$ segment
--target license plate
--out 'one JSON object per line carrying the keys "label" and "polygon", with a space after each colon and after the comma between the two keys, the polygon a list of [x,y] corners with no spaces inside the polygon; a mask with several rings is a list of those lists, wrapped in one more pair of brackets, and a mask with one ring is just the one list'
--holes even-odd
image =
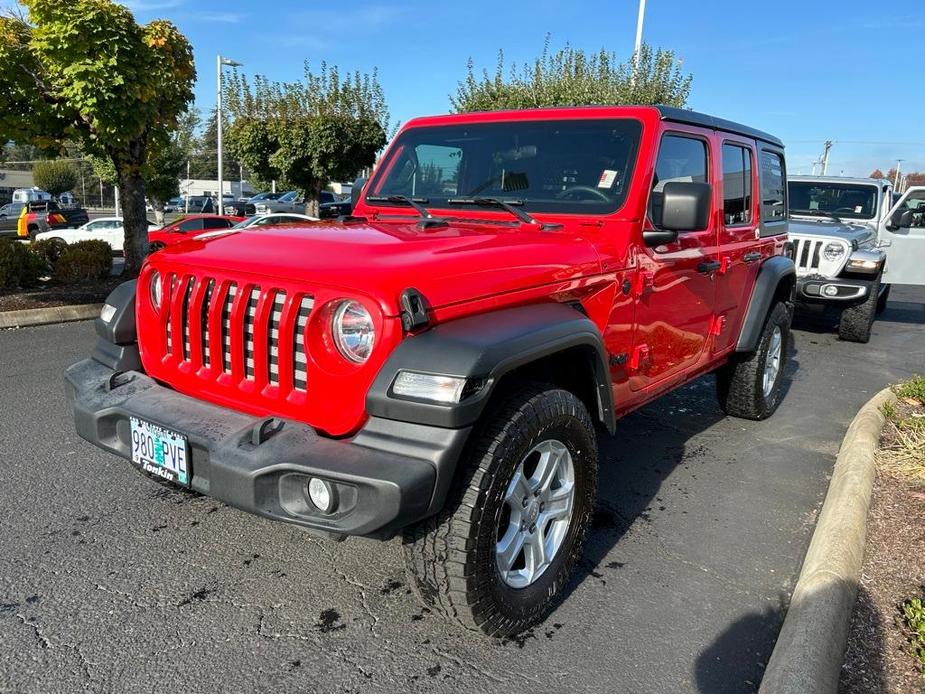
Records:
{"label": "license plate", "polygon": [[191,475],[188,457],[188,444],[186,436],[132,416],[130,420],[131,434],[131,456],[133,462],[147,472],[183,486],[189,485]]}

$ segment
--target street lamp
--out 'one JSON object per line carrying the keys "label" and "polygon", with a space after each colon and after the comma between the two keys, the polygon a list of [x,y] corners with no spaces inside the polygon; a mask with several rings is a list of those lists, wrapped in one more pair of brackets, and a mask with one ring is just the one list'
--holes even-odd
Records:
{"label": "street lamp", "polygon": [[222,57],[219,53],[217,57],[217,106],[216,110],[217,124],[217,168],[218,190],[217,214],[223,214],[224,210],[223,199],[223,147],[222,136],[222,79],[224,66],[237,67],[244,65],[229,58]]}
{"label": "street lamp", "polygon": [[638,63],[642,42],[644,20],[645,12],[646,0],[639,0],[635,44],[633,56],[633,72],[631,76],[631,86],[635,86],[636,76],[636,71],[638,67]]}

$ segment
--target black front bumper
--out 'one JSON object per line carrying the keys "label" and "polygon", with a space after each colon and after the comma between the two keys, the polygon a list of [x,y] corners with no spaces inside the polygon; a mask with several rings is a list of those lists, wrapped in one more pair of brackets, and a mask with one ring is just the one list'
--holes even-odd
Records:
{"label": "black front bumper", "polygon": [[[73,409],[78,434],[98,447],[131,460],[129,417],[133,416],[185,434],[190,442],[191,488],[247,512],[334,535],[386,536],[437,511],[443,503],[448,483],[469,430],[436,428],[372,418],[360,433],[348,441],[322,437],[304,423],[269,421],[190,398],[163,386],[139,371],[117,372],[91,358],[72,365],[66,372],[67,394]],[[311,476],[326,480],[335,490],[340,506],[330,515],[322,514],[309,500],[305,489]]]}
{"label": "black front bumper", "polygon": [[798,278],[796,286],[796,300],[801,303],[810,304],[826,304],[844,306],[860,303],[866,300],[869,294],[873,281],[869,280],[838,278],[831,279],[811,275]]}

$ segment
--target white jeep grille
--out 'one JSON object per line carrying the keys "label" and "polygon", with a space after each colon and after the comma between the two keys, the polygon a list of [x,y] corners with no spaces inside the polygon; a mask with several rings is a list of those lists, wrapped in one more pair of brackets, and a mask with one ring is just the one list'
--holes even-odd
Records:
{"label": "white jeep grille", "polygon": [[[792,255],[798,275],[818,275],[828,278],[834,278],[840,274],[850,254],[850,246],[846,241],[829,237],[802,236],[795,236],[791,234],[790,239],[793,248]],[[830,260],[825,257],[824,249],[831,244],[841,245],[843,253],[834,260]]]}

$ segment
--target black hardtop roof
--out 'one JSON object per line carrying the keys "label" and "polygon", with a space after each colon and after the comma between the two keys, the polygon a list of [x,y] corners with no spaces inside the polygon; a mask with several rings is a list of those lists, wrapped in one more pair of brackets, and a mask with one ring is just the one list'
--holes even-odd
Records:
{"label": "black hardtop roof", "polygon": [[783,148],[784,144],[781,140],[767,133],[741,124],[694,111],[663,105],[656,106],[663,120],[680,123],[694,125],[737,134],[753,138]]}

